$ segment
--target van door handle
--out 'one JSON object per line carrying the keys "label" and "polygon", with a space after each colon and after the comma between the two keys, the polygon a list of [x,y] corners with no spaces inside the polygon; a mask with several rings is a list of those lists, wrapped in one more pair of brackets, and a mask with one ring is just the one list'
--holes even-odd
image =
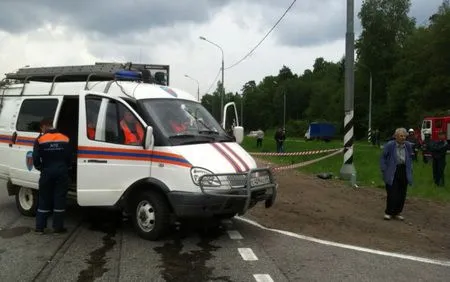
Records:
{"label": "van door handle", "polygon": [[107,160],[101,160],[91,159],[86,162],[90,163],[107,163]]}
{"label": "van door handle", "polygon": [[17,132],[14,132],[12,136],[11,137],[11,142],[9,143],[9,147],[12,147],[14,143],[15,145],[17,138],[17,135],[18,137]]}

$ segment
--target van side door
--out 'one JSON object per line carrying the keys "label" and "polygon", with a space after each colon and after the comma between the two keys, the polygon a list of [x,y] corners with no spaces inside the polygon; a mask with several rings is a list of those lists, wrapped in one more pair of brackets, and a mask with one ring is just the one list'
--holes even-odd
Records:
{"label": "van side door", "polygon": [[10,164],[9,173],[12,183],[14,184],[37,189],[40,172],[33,168],[32,155],[34,143],[40,132],[40,122],[45,118],[52,118],[55,125],[63,96],[35,97],[23,97],[15,117],[16,116],[15,122],[12,126],[13,131],[11,141],[11,146],[9,161]]}
{"label": "van side door", "polygon": [[9,180],[9,176],[10,160],[9,162],[11,148],[12,134],[15,131],[14,126],[17,115],[18,110],[20,106],[20,98],[16,97],[0,97],[0,106],[0,179]]}
{"label": "van side door", "polygon": [[[106,95],[102,93],[89,91],[81,91],[79,98],[79,118],[77,164],[77,201],[80,206],[112,206],[119,200],[126,188],[138,180],[150,176],[151,170],[151,158],[152,148],[144,149],[143,141],[145,134],[146,123],[124,100]],[[126,136],[138,136],[142,134],[142,139],[134,141]]]}

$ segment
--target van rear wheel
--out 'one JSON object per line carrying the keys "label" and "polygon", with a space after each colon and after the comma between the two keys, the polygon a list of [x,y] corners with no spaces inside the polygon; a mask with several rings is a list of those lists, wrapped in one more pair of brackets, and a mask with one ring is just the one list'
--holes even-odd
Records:
{"label": "van rear wheel", "polygon": [[147,240],[157,240],[166,234],[167,230],[169,229],[170,217],[170,212],[168,204],[164,196],[157,192],[153,191],[142,191],[134,197],[132,207],[132,221],[135,229],[139,236]]}
{"label": "van rear wheel", "polygon": [[16,204],[17,208],[22,215],[30,217],[34,217],[36,214],[38,202],[38,192],[37,190],[21,186],[18,191],[15,198],[16,200]]}

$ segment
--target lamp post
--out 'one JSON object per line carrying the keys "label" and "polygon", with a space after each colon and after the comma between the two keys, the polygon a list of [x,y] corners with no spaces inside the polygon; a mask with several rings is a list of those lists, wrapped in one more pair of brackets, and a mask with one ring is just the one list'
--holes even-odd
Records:
{"label": "lamp post", "polygon": [[241,124],[242,128],[244,126],[243,123],[243,109],[244,97],[244,93],[242,93],[241,98]]}
{"label": "lamp post", "polygon": [[286,127],[286,93],[285,89],[283,89],[284,103],[283,119],[283,128],[285,131]]}
{"label": "lamp post", "polygon": [[[283,104],[283,129],[287,128],[286,127],[286,98],[286,92],[284,88],[282,88],[283,98],[284,103]],[[273,85],[274,84],[278,86],[279,85],[277,81],[273,81]]]}
{"label": "lamp post", "polygon": [[200,36],[199,39],[203,40],[217,47],[221,50],[222,56],[221,68],[222,76],[222,84],[221,103],[221,107],[220,111],[221,115],[220,119],[222,124],[223,118],[223,107],[225,91],[224,86],[224,53],[222,47],[215,43],[207,39],[203,36]]}
{"label": "lamp post", "polygon": [[185,77],[186,77],[196,82],[198,87],[197,88],[197,96],[199,103],[200,101],[199,86],[199,81],[197,79],[193,78],[186,74],[185,73]]}
{"label": "lamp post", "polygon": [[368,141],[370,144],[371,140],[371,135],[372,113],[372,99],[373,83],[372,85],[373,78],[371,69],[367,66],[363,64],[359,63],[359,65],[365,68],[369,71],[370,78],[369,79],[369,108],[368,127]]}

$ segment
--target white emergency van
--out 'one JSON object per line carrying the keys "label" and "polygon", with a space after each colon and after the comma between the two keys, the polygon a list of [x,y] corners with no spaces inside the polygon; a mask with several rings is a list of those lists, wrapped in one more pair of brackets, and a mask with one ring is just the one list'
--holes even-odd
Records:
{"label": "white emergency van", "polygon": [[[39,134],[39,123],[44,118],[52,118],[57,129],[69,137],[73,152],[73,164],[69,172],[70,180],[68,196],[75,199],[79,206],[117,207],[130,215],[136,231],[143,239],[156,240],[165,234],[174,219],[211,217],[230,218],[238,214],[243,214],[259,202],[264,202],[267,208],[273,205],[276,197],[277,185],[269,168],[257,168],[255,161],[239,144],[243,138],[243,128],[239,126],[236,107],[232,102],[225,106],[221,124],[189,93],[169,86],[169,66],[157,65],[106,63],[95,63],[94,65],[28,68],[21,68],[16,72],[7,74],[0,86],[0,178],[7,180],[7,195],[15,196],[17,207],[23,215],[34,216],[37,205],[39,171],[34,168],[32,162],[33,143]],[[126,115],[131,125],[131,131],[138,127],[142,129],[143,141],[138,143],[126,143],[126,135],[120,122]],[[224,130],[227,115],[234,106],[232,113],[236,123],[231,134]]]}

